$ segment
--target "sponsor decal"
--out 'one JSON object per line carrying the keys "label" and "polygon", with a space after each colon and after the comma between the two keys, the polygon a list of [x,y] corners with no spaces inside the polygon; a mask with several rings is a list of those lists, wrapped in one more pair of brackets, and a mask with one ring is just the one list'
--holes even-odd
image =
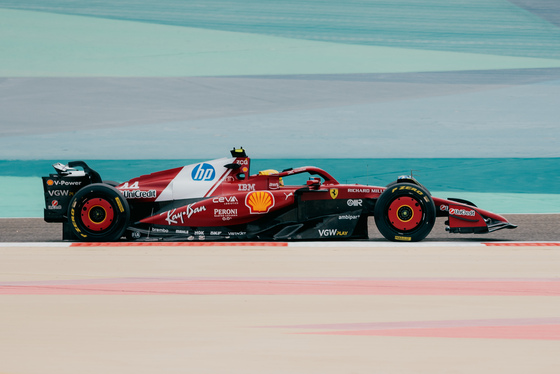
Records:
{"label": "sponsor decal", "polygon": [[215,216],[232,215],[237,215],[237,209],[214,209],[214,212]]}
{"label": "sponsor decal", "polygon": [[233,216],[234,217],[237,217],[237,209],[214,209],[214,217],[220,218],[220,217],[224,220],[231,220]]}
{"label": "sponsor decal", "polygon": [[55,196],[59,197],[68,196],[73,196],[73,192],[72,194],[69,190],[49,190],[48,192],[51,197]]}
{"label": "sponsor decal", "polygon": [[70,213],[71,219],[71,221],[73,225],[75,230],[83,237],[85,238],[88,236],[84,234],[83,234],[79,228],[78,228],[75,217],[76,216],[75,211],[76,206],[76,202],[74,202],[71,209],[71,215]]}
{"label": "sponsor decal", "polygon": [[442,204],[441,206],[440,204],[440,210],[443,211],[448,211],[449,207],[446,205]]}
{"label": "sponsor decal", "polygon": [[125,198],[129,199],[150,198],[156,198],[156,194],[157,194],[156,190],[143,191],[141,190],[131,190],[133,191],[128,190],[124,190],[120,192],[122,192]]}
{"label": "sponsor decal", "polygon": [[184,222],[183,217],[186,213],[185,212],[181,212],[175,213],[177,209],[175,209],[171,211],[167,211],[166,213],[162,213],[159,215],[167,214],[167,216],[165,219],[169,225],[176,224],[177,224],[179,219],[183,224]]}
{"label": "sponsor decal", "polygon": [[169,231],[168,229],[162,228],[151,228],[151,231],[154,233],[168,233]]}
{"label": "sponsor decal", "polygon": [[238,187],[238,191],[255,191],[255,184],[239,184]]}
{"label": "sponsor decal", "polygon": [[331,188],[330,190],[329,188],[329,193],[332,199],[336,199],[338,195],[338,189],[336,188]]}
{"label": "sponsor decal", "polygon": [[231,236],[241,236],[246,235],[246,232],[245,232],[239,231],[241,232],[228,232],[228,235]]}
{"label": "sponsor decal", "polygon": [[363,200],[361,199],[350,199],[347,201],[347,205],[351,207],[362,206]]}
{"label": "sponsor decal", "polygon": [[122,214],[125,211],[123,206],[119,197],[115,197],[115,201],[116,201],[120,211]]}
{"label": "sponsor decal", "polygon": [[214,179],[216,175],[216,174],[215,170],[213,166],[207,163],[202,163],[195,166],[191,174],[192,179],[196,181],[209,181]]}
{"label": "sponsor decal", "polygon": [[339,220],[352,220],[359,219],[360,216],[358,215],[343,215],[338,217]]}
{"label": "sponsor decal", "polygon": [[258,214],[267,213],[275,204],[275,202],[273,194],[267,191],[258,191],[247,194],[245,201],[245,205],[250,209],[250,214]]}
{"label": "sponsor decal", "polygon": [[347,190],[349,191],[347,192],[352,193],[370,193],[370,189],[363,189],[351,188]]}
{"label": "sponsor decal", "polygon": [[288,193],[285,193],[284,191],[285,196],[285,200],[286,200],[291,196],[293,196],[293,193],[292,192]]}
{"label": "sponsor decal", "polygon": [[129,183],[127,182],[123,184],[125,185],[120,186],[119,189],[139,189],[139,182],[137,181],[135,182],[129,186]]}
{"label": "sponsor decal", "polygon": [[62,208],[62,207],[57,200],[54,200],[50,203],[52,204],[47,207],[50,210],[61,210]]}
{"label": "sponsor decal", "polygon": [[204,234],[204,231],[194,231],[194,235],[204,236],[205,232]]}
{"label": "sponsor decal", "polygon": [[398,190],[409,190],[414,191],[418,194],[420,195],[424,195],[424,193],[418,189],[414,187],[410,186],[401,186],[399,187],[394,187],[391,191],[391,193],[393,193]]}
{"label": "sponsor decal", "polygon": [[57,186],[80,186],[82,183],[82,181],[74,181],[58,180],[54,180],[51,179],[47,180],[47,185],[50,186],[56,185]]}
{"label": "sponsor decal", "polygon": [[395,236],[395,240],[400,241],[411,241],[411,237],[397,236]]}
{"label": "sponsor decal", "polygon": [[279,189],[280,187],[280,186],[279,182],[269,182],[269,189]]}
{"label": "sponsor decal", "polygon": [[348,235],[348,231],[340,231],[337,229],[321,229],[323,230],[318,230],[320,237],[325,237],[342,236],[346,236]]}
{"label": "sponsor decal", "polygon": [[306,170],[306,168],[304,167],[298,167],[300,168],[293,169],[287,172],[289,173],[286,174],[290,175],[300,172],[302,172]]}
{"label": "sponsor decal", "polygon": [[476,214],[474,210],[458,209],[454,208],[450,208],[449,211],[450,214],[458,216],[475,216],[475,214]]}
{"label": "sponsor decal", "polygon": [[131,237],[135,239],[139,239],[141,237],[141,233],[137,231],[134,231],[131,233]]}
{"label": "sponsor decal", "polygon": [[68,182],[70,181],[61,180],[60,183],[61,186],[80,186],[82,183],[82,181],[74,181]]}
{"label": "sponsor decal", "polygon": [[170,225],[177,224],[179,223],[184,224],[184,217],[191,218],[191,216],[195,214],[206,210],[206,206],[194,207],[196,203],[187,205],[184,211],[177,211],[177,209],[173,209],[173,210],[162,213],[159,215],[166,215],[165,221]]}
{"label": "sponsor decal", "polygon": [[213,203],[219,203],[227,205],[237,205],[238,203],[238,199],[234,196],[223,196],[219,197],[213,198]]}
{"label": "sponsor decal", "polygon": [[189,230],[186,230],[178,229],[174,231],[178,234],[183,234],[187,235],[189,234]]}
{"label": "sponsor decal", "polygon": [[347,190],[350,193],[381,193],[385,190],[381,189],[377,189],[361,188],[351,188]]}
{"label": "sponsor decal", "polygon": [[210,231],[210,235],[216,236],[220,236],[222,232],[220,231]]}
{"label": "sponsor decal", "polygon": [[189,204],[186,208],[186,212],[187,218],[191,218],[192,215],[206,210],[206,207],[204,206],[193,208],[194,204],[193,202],[193,204]]}
{"label": "sponsor decal", "polygon": [[243,165],[247,165],[249,164],[248,159],[237,159],[234,163],[234,164]]}

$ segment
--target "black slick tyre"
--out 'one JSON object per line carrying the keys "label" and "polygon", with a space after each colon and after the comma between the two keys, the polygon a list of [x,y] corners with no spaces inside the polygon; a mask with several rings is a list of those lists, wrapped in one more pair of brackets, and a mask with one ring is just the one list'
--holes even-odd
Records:
{"label": "black slick tyre", "polygon": [[434,203],[428,191],[418,185],[407,183],[399,183],[390,186],[381,194],[375,205],[374,212],[375,222],[378,229],[385,238],[392,241],[407,241],[414,242],[423,240],[431,231],[434,225],[436,217],[436,212]]}
{"label": "black slick tyre", "polygon": [[130,209],[127,200],[123,197],[122,193],[115,188],[106,184],[98,183],[86,186],[77,192],[71,200],[68,213],[69,227],[76,238],[81,241],[115,241],[121,238],[128,224],[130,217]]}

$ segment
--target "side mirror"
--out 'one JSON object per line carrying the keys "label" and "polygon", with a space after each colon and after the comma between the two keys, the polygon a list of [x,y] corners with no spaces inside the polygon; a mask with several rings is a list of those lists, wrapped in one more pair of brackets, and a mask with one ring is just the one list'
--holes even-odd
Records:
{"label": "side mirror", "polygon": [[321,179],[319,178],[312,178],[308,180],[307,181],[307,187],[308,185],[311,189],[313,187],[318,188],[321,184]]}

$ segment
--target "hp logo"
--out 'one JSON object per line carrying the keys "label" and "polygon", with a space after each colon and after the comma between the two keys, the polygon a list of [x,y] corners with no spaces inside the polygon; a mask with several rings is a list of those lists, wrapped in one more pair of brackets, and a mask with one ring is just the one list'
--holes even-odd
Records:
{"label": "hp logo", "polygon": [[213,180],[215,176],[215,170],[213,166],[209,164],[205,163],[203,163],[195,166],[191,174],[192,179],[196,181],[206,181]]}

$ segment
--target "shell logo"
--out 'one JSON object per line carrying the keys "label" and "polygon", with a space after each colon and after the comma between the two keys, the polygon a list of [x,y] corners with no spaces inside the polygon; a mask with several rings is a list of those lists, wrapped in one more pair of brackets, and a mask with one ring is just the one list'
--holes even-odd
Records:
{"label": "shell logo", "polygon": [[267,191],[255,191],[247,194],[245,201],[245,205],[250,209],[250,214],[260,214],[267,213],[273,207],[275,203],[273,194]]}

